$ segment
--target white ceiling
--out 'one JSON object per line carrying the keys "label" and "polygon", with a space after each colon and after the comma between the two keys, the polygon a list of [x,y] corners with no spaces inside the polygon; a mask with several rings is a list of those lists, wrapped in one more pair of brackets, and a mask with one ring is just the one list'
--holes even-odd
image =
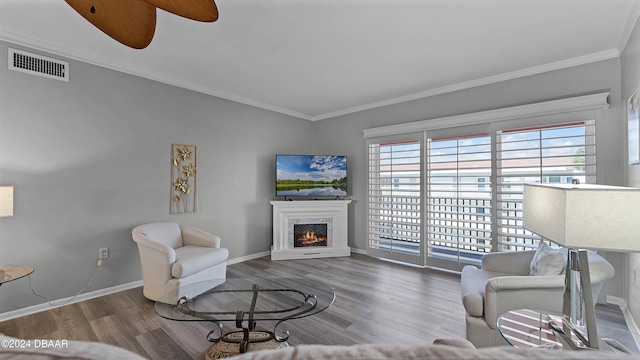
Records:
{"label": "white ceiling", "polygon": [[[154,41],[144,50],[130,49],[106,36],[78,14],[62,0],[0,0],[0,39],[55,54],[103,66],[216,96],[310,120],[319,120],[357,111],[466,88],[620,56],[639,13],[638,0],[216,0],[220,15],[215,23],[198,23],[159,10]],[[73,67],[69,74],[73,82]]]}

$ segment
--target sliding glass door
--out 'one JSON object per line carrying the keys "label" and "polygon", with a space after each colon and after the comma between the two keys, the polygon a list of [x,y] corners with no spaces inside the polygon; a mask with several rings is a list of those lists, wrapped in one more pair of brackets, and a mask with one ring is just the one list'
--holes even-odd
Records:
{"label": "sliding glass door", "polygon": [[491,137],[489,133],[455,137],[439,138],[428,138],[427,143],[427,171],[426,175],[427,191],[427,216],[428,264],[436,266],[457,269],[467,264],[479,264],[483,254],[492,250],[492,168]]}
{"label": "sliding glass door", "polygon": [[537,247],[540,237],[522,228],[522,203],[524,183],[570,183],[575,180],[585,183],[596,183],[596,174],[595,120],[531,127],[512,128],[496,131],[497,152],[497,216],[498,227],[497,227],[499,251],[525,250]]}
{"label": "sliding glass door", "polygon": [[418,138],[406,140],[375,142],[369,144],[369,148],[368,231],[369,237],[368,254],[375,256],[423,266],[422,227],[422,214],[421,210],[422,194],[422,141]]}
{"label": "sliding glass door", "polygon": [[368,232],[368,255],[419,265],[458,270],[468,264],[480,265],[483,254],[500,251],[517,251],[536,248],[540,238],[522,228],[522,195],[524,183],[570,183],[575,180],[585,183],[596,183],[596,157],[595,120],[576,120],[576,114],[570,122],[556,117],[541,117],[424,131],[418,134],[369,139]]}

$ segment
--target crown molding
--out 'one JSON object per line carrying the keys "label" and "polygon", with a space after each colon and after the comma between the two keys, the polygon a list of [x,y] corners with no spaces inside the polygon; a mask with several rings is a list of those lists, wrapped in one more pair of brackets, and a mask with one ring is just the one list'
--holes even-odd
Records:
{"label": "crown molding", "polygon": [[413,122],[367,129],[363,130],[364,138],[403,134],[420,131],[439,129],[457,126],[470,125],[511,120],[528,117],[542,116],[567,112],[586,110],[605,109],[609,106],[608,101],[609,91],[593,94],[535,103],[505,108],[446,117],[424,120]]}
{"label": "crown molding", "polygon": [[179,79],[170,77],[165,74],[160,74],[126,64],[117,62],[113,59],[94,56],[68,48],[56,46],[26,37],[10,33],[0,30],[0,40],[59,56],[131,75],[136,76],[181,88],[224,99],[286,115],[310,121],[314,119],[312,116],[258,101],[256,100],[232,94],[208,87],[203,86]]}
{"label": "crown molding", "polygon": [[[259,101],[203,86],[162,74],[151,72],[147,70],[120,63],[113,59],[91,56],[77,50],[57,46],[34,39],[0,30],[0,40],[74,60],[80,61],[116,71],[156,81],[162,83],[251,106],[305,120],[316,121],[328,119],[385,106],[393,105],[410,101],[481,86],[581,65],[619,57],[622,52],[617,49],[611,49],[542,65],[458,83],[406,95],[382,101],[357,106],[313,116]],[[630,18],[636,19],[637,15]]]}
{"label": "crown molding", "polygon": [[640,1],[636,0],[633,8],[630,14],[626,25],[617,48],[620,54],[622,54],[628,43],[628,42],[640,16]]}
{"label": "crown molding", "polygon": [[443,94],[472,88],[539,74],[552,71],[564,69],[619,57],[620,53],[617,48],[604,51],[546,64],[497,75],[459,83],[395,98],[346,109],[325,114],[313,117],[313,120],[321,120],[346,115],[348,114],[420,99]]}

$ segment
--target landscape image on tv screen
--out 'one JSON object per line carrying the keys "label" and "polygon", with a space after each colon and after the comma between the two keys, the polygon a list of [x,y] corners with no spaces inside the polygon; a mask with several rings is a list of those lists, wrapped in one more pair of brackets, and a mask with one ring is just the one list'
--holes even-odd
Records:
{"label": "landscape image on tv screen", "polygon": [[302,196],[306,197],[321,196],[332,196],[339,197],[347,195],[347,169],[346,156],[291,155],[276,155],[276,196]]}

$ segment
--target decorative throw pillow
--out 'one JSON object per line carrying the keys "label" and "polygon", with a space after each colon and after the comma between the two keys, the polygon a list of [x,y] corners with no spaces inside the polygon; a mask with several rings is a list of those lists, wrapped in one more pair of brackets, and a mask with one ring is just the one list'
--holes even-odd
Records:
{"label": "decorative throw pillow", "polygon": [[530,264],[530,271],[529,275],[534,276],[558,275],[562,273],[565,267],[564,260],[564,255],[556,249],[541,241],[537,250]]}

